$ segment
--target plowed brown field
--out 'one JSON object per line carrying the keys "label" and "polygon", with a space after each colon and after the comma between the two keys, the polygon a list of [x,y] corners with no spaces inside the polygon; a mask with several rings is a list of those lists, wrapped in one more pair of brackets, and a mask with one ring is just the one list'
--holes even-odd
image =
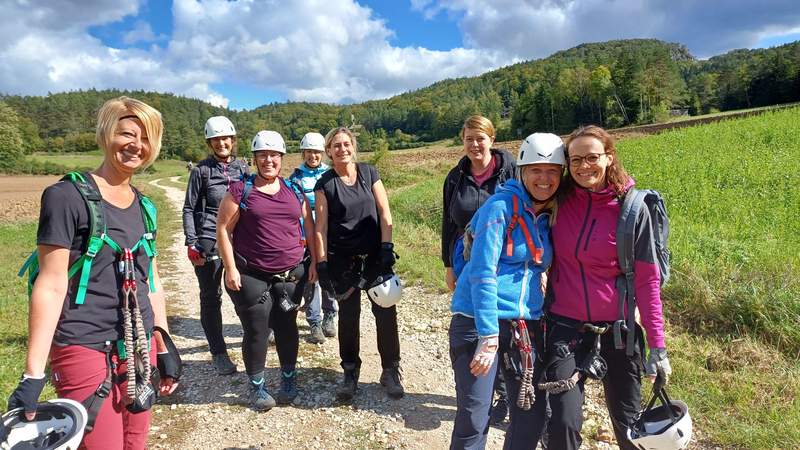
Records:
{"label": "plowed brown field", "polygon": [[5,223],[37,220],[39,213],[40,198],[44,189],[58,180],[58,176],[0,176],[0,223]]}

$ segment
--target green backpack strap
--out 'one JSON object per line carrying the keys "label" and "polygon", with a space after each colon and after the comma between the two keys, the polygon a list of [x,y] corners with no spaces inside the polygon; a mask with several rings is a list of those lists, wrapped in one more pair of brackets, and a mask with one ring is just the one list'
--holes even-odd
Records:
{"label": "green backpack strap", "polygon": [[108,244],[118,252],[122,249],[105,234],[106,224],[101,205],[102,196],[95,186],[89,182],[90,173],[70,172],[61,179],[65,181],[69,181],[73,183],[83,198],[88,209],[90,230],[88,243],[85,253],[68,269],[70,278],[80,270],[80,274],[76,296],[76,304],[84,304],[92,265],[94,258],[104,245]]}
{"label": "green backpack strap", "polygon": [[148,266],[148,276],[150,292],[157,292],[154,282],[152,263],[153,258],[158,255],[155,244],[157,228],[157,209],[154,203],[146,195],[142,194],[139,190],[134,188],[134,190],[138,198],[145,228],[145,233],[139,241],[134,246],[131,250],[134,251],[141,246],[151,261]]}

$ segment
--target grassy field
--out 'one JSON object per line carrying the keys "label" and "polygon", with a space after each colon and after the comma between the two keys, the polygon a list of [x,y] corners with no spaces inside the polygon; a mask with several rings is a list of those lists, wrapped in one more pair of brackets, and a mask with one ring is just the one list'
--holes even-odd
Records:
{"label": "grassy field", "polygon": [[[800,448],[800,328],[796,327],[800,319],[800,221],[800,139],[796,132],[800,117],[800,107],[764,115],[672,131],[653,136],[625,140],[619,143],[620,156],[640,187],[657,188],[665,197],[670,217],[673,276],[663,293],[668,320],[668,345],[675,372],[672,383],[673,397],[684,399],[690,405],[693,417],[710,440],[725,447],[757,449],[778,448]],[[398,265],[408,281],[418,280],[438,290],[444,289],[443,270],[439,257],[439,229],[441,217],[441,188],[447,169],[456,163],[455,159],[444,166],[422,162],[417,166],[426,168],[424,178],[408,180],[417,169],[394,170],[387,181],[395,220],[395,242],[402,257]]]}

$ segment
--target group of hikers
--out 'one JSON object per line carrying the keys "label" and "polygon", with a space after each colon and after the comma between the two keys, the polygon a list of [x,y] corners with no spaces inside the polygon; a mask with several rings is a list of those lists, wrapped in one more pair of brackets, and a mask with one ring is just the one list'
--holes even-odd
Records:
{"label": "group of hikers", "polygon": [[[503,422],[510,410],[504,449],[533,448],[542,440],[550,450],[580,448],[585,380],[601,379],[618,446],[635,450],[629,431],[641,413],[641,377],[665,379],[672,372],[666,352],[660,292],[661,277],[649,210],[641,207],[634,215],[636,237],[631,244],[635,277],[628,280],[643,326],[633,320],[633,307],[624,309],[618,297],[625,285],[619,253],[618,221],[626,195],[635,184],[623,167],[612,137],[599,126],[580,127],[564,141],[556,134],[533,133],[523,141],[517,157],[493,147],[496,134],[491,120],[471,115],[461,129],[464,156],[448,174],[443,187],[442,250],[446,284],[452,292],[449,347],[456,388],[456,410],[451,449],[484,449],[490,424]],[[393,223],[387,193],[376,167],[357,161],[357,137],[345,126],[303,136],[299,147],[304,162],[287,178],[280,176],[287,145],[278,131],[262,130],[251,140],[252,168],[238,158],[236,126],[224,115],[208,118],[204,130],[209,156],[191,167],[183,211],[185,244],[199,284],[200,317],[214,369],[219,376],[236,373],[222,330],[222,286],[228,292],[243,329],[242,356],[248,380],[248,404],[260,412],[293,402],[298,395],[298,311],[304,311],[312,344],[337,335],[342,376],[335,393],[339,401],[349,401],[359,392],[361,291],[365,291],[373,313],[382,370],[379,381],[390,398],[404,397],[397,315],[402,286],[394,270]],[[9,409],[19,408],[20,421],[33,421],[46,380],[46,364],[58,397],[83,404],[87,415],[81,448],[145,448],[154,398],[172,393],[180,383],[182,362],[169,334],[164,294],[157,269],[155,206],[130,183],[134,175],[158,158],[163,130],[161,113],[139,100],[121,97],[107,101],[99,110],[96,137],[105,159],[92,173],[72,173],[43,192],[36,250],[27,263],[31,290],[28,349],[24,374],[9,400]],[[280,387],[270,393],[264,375],[268,345],[273,338],[280,365]]]}

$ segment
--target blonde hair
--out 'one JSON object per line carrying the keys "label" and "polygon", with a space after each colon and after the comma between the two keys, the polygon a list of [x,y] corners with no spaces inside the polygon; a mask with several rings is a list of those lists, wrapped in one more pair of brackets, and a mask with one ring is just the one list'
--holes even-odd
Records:
{"label": "blonde hair", "polygon": [[467,118],[464,123],[460,133],[460,136],[462,140],[467,129],[476,130],[484,133],[493,139],[495,138],[495,129],[493,123],[485,117],[480,115],[474,115]]}
{"label": "blonde hair", "polygon": [[352,131],[346,127],[338,127],[333,129],[332,129],[326,134],[325,139],[325,149],[329,151],[332,141],[337,134],[343,133],[347,135],[350,139],[352,145],[353,151],[353,159],[355,162],[358,150],[358,146],[356,138]]}
{"label": "blonde hair", "polygon": [[128,116],[133,116],[139,119],[144,126],[149,141],[150,153],[141,168],[143,169],[149,166],[157,159],[160,152],[163,130],[163,123],[161,114],[158,110],[143,102],[123,95],[105,102],[98,111],[96,134],[96,142],[107,158],[111,150],[111,142],[116,131],[119,121]]}

